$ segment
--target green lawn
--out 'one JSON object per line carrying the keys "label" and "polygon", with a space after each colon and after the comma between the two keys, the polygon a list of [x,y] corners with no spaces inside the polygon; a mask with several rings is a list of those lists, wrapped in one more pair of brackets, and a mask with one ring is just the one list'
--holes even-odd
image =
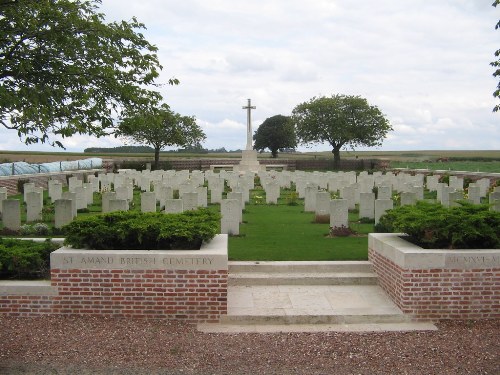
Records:
{"label": "green lawn", "polygon": [[[290,206],[282,203],[278,205],[259,205],[251,204],[247,205],[243,218],[244,223],[240,225],[240,236],[230,236],[229,241],[229,260],[268,260],[283,261],[288,260],[292,261],[303,260],[367,260],[367,233],[373,230],[373,225],[352,223],[351,228],[359,232],[361,236],[329,238],[329,224],[314,224],[314,213],[303,213],[303,203],[296,206]],[[357,214],[351,214],[349,220],[357,220]]]}

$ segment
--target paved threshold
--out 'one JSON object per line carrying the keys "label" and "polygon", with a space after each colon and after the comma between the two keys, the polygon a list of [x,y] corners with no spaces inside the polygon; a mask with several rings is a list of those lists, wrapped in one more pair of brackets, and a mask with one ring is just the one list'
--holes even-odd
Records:
{"label": "paved threshold", "polygon": [[224,333],[253,332],[267,333],[274,332],[370,332],[393,331],[432,330],[438,329],[432,323],[412,322],[411,317],[404,315],[378,285],[249,285],[243,286],[235,285],[228,288],[228,314],[217,324],[199,324],[198,329],[203,332]]}

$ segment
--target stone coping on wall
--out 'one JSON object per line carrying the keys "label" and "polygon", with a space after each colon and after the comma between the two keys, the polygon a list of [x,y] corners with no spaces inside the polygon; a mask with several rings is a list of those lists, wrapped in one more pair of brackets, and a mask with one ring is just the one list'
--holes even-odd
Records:
{"label": "stone coping on wall", "polygon": [[228,270],[227,242],[229,237],[225,234],[218,234],[210,242],[202,244],[200,250],[97,250],[75,249],[68,247],[63,247],[51,253],[51,269],[99,269],[120,270],[124,269],[131,270],[160,270],[164,269],[187,270],[201,269],[206,270]]}
{"label": "stone coping on wall", "polygon": [[50,280],[0,280],[0,296],[14,295],[35,296],[50,296],[57,295],[57,289],[51,285]]}
{"label": "stone coping on wall", "polygon": [[463,250],[433,249],[424,249],[405,240],[403,234],[399,233],[371,233],[369,236],[369,248],[390,260],[403,269],[411,270],[416,269],[489,269],[500,268],[500,249]]}

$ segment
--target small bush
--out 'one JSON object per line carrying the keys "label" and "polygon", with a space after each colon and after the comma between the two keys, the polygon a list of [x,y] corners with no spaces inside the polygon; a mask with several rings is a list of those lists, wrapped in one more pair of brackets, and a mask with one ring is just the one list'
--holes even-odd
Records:
{"label": "small bush", "polygon": [[37,223],[33,225],[32,230],[33,228],[33,233],[40,236],[48,235],[50,231],[50,229],[48,225],[44,223]]}
{"label": "small bush", "polygon": [[19,230],[19,234],[24,235],[30,235],[34,233],[32,225],[28,224],[22,224]]}
{"label": "small bush", "polygon": [[296,206],[300,203],[298,203],[299,196],[298,192],[294,191],[291,191],[287,196],[286,201],[287,205],[292,206]]}
{"label": "small bush", "polygon": [[78,219],[63,227],[66,237],[65,243],[77,248],[100,249],[144,250],[151,249],[198,249],[203,241],[208,241],[216,235],[219,227],[220,214],[205,208],[193,211],[188,211],[178,214],[150,213],[143,213],[134,211],[122,212],[115,212]]}
{"label": "small bush", "polygon": [[401,232],[408,235],[410,241],[424,248],[471,249],[477,249],[500,248],[500,212],[490,211],[488,205],[473,205],[464,201],[457,207],[447,208],[439,204],[420,201],[414,206],[403,206],[390,210],[380,218],[379,222],[375,227],[375,232]]}
{"label": "small bush", "polygon": [[333,237],[348,237],[356,234],[357,233],[350,228],[343,225],[339,227],[330,227],[330,236]]}
{"label": "small bush", "polygon": [[13,278],[18,279],[28,279],[44,277],[48,277],[50,266],[50,253],[61,246],[53,243],[48,240],[44,242],[35,242],[26,240],[8,239],[0,239],[0,278],[5,279]]}

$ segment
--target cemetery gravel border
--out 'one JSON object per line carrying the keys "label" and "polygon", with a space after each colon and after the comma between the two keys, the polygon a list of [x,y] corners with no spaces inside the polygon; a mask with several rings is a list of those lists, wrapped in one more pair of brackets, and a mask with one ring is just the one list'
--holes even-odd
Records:
{"label": "cemetery gravel border", "polygon": [[364,333],[283,333],[261,334],[251,333],[229,334],[207,334],[198,332],[194,326],[172,321],[156,320],[128,320],[115,318],[45,316],[33,318],[0,317],[0,374],[177,374],[337,374],[500,374],[500,320],[466,321],[444,321],[437,324],[439,331]]}

